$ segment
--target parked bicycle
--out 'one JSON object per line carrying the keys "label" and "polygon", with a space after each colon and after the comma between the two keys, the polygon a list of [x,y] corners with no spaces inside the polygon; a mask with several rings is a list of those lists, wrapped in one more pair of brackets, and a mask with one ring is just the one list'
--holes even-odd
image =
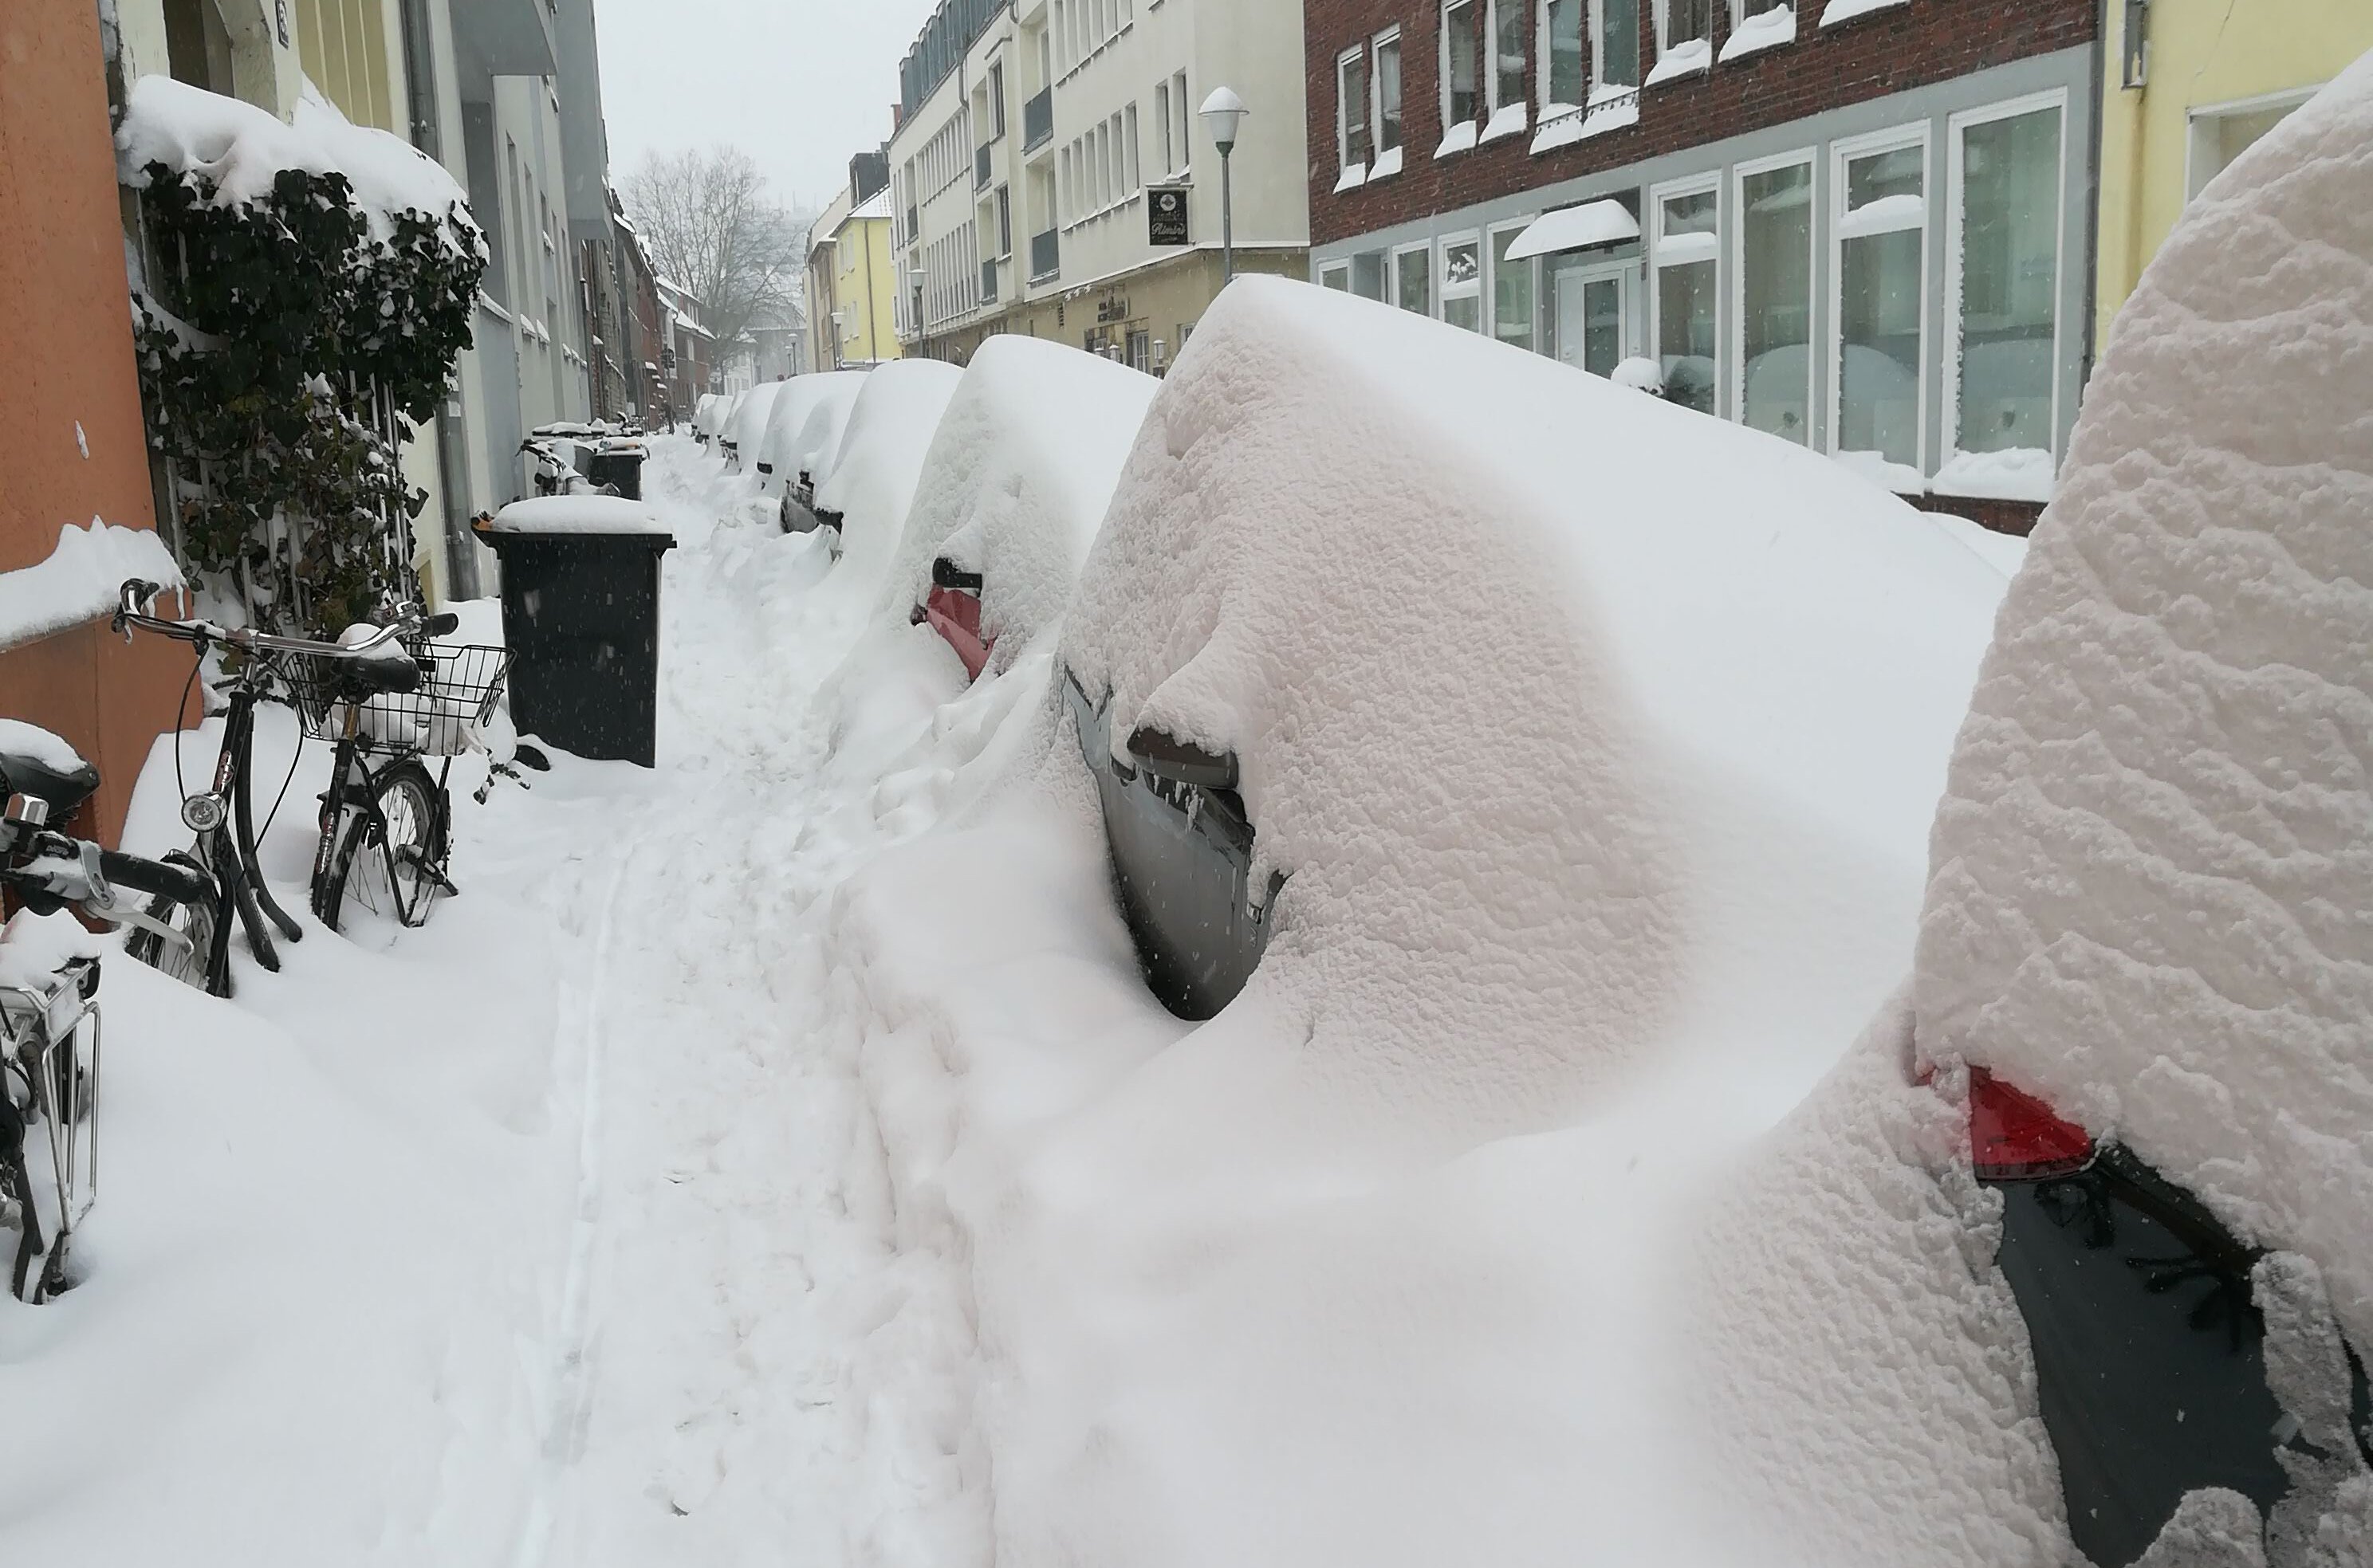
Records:
{"label": "parked bicycle", "polygon": [[[450,878],[452,759],[473,746],[501,695],[509,656],[502,648],[431,642],[457,631],[458,618],[406,609],[385,627],[355,627],[338,643],[286,637],[205,621],[163,620],[146,612],[160,588],[137,581],[126,583],[113,625],[127,635],[134,628],[190,644],[202,657],[217,648],[236,656],[222,747],[210,789],[185,796],[182,819],[198,836],[195,856],[216,879],[223,911],[234,912],[259,963],[269,972],[280,969],[274,933],[293,943],[303,928],[275,902],[258,865],[252,796],[256,710],[268,701],[294,707],[307,737],[334,746],[330,785],[321,797],[320,837],[310,884],[311,911],[331,930],[342,930],[357,908],[415,927],[426,922],[437,898],[457,890]],[[230,995],[230,917],[215,929],[203,980],[216,995]],[[433,774],[423,758],[443,760]]]}
{"label": "parked bicycle", "polygon": [[[69,1244],[98,1192],[98,1087],[101,1044],[99,958],[80,956],[53,969],[23,970],[0,947],[0,1241],[14,1256],[6,1260],[10,1293],[25,1302],[42,1302],[67,1289]],[[98,789],[99,774],[54,737],[12,723],[0,732],[0,889],[34,913],[53,914],[71,905],[103,923],[134,926],[133,943],[147,943],[159,969],[192,963],[192,932],[213,929],[216,886],[195,865],[161,862],[106,850],[55,830]],[[39,1179],[30,1152],[37,1139],[44,1151]]]}

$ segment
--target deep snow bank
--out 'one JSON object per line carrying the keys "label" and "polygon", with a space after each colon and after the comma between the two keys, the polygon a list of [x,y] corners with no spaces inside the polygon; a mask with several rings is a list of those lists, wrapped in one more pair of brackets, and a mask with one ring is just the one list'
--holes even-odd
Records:
{"label": "deep snow bank", "polygon": [[936,429],[898,551],[885,580],[882,613],[900,622],[930,588],[932,562],[942,554],[983,576],[984,632],[1002,640],[996,668],[1008,668],[1023,645],[1058,624],[1148,409],[1161,384],[1151,377],[1067,346],[1010,334],[989,340],[974,357]]}
{"label": "deep snow bank", "polygon": [[1922,1051],[1992,1065],[2200,1191],[2242,1235],[2313,1255],[2359,1343],[2373,1342],[2373,61],[2362,62],[2212,182],[2156,260],[2120,318],[2089,389],[2060,492],[2005,605],[1939,813],[1916,975]]}

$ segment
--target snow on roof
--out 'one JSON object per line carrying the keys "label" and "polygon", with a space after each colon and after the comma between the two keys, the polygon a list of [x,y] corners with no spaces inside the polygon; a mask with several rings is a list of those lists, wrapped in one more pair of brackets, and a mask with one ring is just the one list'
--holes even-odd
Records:
{"label": "snow on roof", "polygon": [[[1151,413],[1085,572],[1063,651],[1091,698],[1111,690],[1116,738],[1143,722],[1240,758],[1262,865],[1291,873],[1284,914],[1296,949],[1380,966],[1347,989],[1373,1016],[1320,1024],[1341,1050],[1433,1057],[1438,1092],[1514,1119],[1543,1116],[1579,1085],[1691,1042],[1827,1067],[1908,969],[1932,812],[2004,580],[1937,524],[1813,453],[1413,315],[1312,286],[1255,276],[1233,284],[1194,336]],[[1466,1044],[1446,1055],[1418,1019],[1453,1017]],[[1481,932],[1492,933],[1493,962],[1472,961]]]}
{"label": "snow on roof", "polygon": [[963,377],[954,366],[932,359],[900,360],[866,374],[865,385],[851,406],[829,473],[818,477],[817,509],[841,515],[844,558],[836,575],[854,586],[842,591],[870,599],[897,551],[925,459],[941,420]]}
{"label": "snow on roof", "polygon": [[184,579],[168,547],[154,531],[111,526],[95,517],[87,528],[64,526],[50,556],[28,567],[0,573],[0,649],[74,628],[117,608],[122,583],[135,577],[179,588]]}
{"label": "snow on roof", "polygon": [[782,384],[761,437],[754,460],[769,465],[768,489],[777,492],[797,479],[800,436],[821,405],[836,401],[844,411],[854,403],[866,379],[860,372],[837,371],[800,375]]}
{"label": "snow on roof", "polygon": [[643,503],[614,496],[579,494],[538,497],[512,502],[499,510],[491,520],[489,531],[505,534],[672,535],[672,528]]}
{"label": "snow on roof", "polygon": [[1938,819],[1915,987],[1922,1052],[1989,1065],[2201,1192],[2243,1237],[2316,1258],[2360,1347],[2373,1336],[2373,57],[2367,57],[2237,160],[2194,201],[2122,311],[2088,389],[2059,490],[2005,606]]}
{"label": "snow on roof", "polygon": [[883,611],[899,621],[930,589],[932,562],[942,554],[982,577],[984,629],[1000,640],[997,663],[1008,667],[1027,643],[1056,625],[1065,610],[1149,407],[1162,384],[1151,377],[1064,344],[1008,333],[991,338],[975,354],[932,440],[898,554],[885,581]]}
{"label": "snow on roof", "polygon": [[851,211],[844,221],[844,226],[848,222],[862,220],[888,218],[892,214],[891,192],[886,187]]}
{"label": "snow on roof", "polygon": [[120,179],[134,189],[145,188],[150,163],[205,177],[216,187],[216,205],[242,205],[269,195],[280,172],[289,169],[345,174],[379,235],[389,234],[392,215],[408,210],[438,218],[458,208],[463,225],[475,233],[466,193],[444,167],[400,138],[375,129],[355,126],[310,87],[297,107],[293,126],[251,104],[200,89],[160,75],[139,77],[131,89],[117,142]]}
{"label": "snow on roof", "polygon": [[1618,201],[1599,200],[1548,213],[1529,226],[1510,247],[1506,257],[1510,261],[1639,238],[1641,231],[1637,218]]}

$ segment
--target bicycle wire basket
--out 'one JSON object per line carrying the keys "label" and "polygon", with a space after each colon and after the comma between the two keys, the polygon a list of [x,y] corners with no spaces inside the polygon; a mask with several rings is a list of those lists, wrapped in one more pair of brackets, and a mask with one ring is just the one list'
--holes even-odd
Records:
{"label": "bicycle wire basket", "polygon": [[371,692],[358,689],[354,679],[355,661],[309,655],[286,657],[281,670],[309,738],[333,742],[353,738],[375,749],[434,756],[455,756],[469,749],[475,734],[487,723],[502,697],[512,656],[508,648],[423,641],[404,645],[422,668],[419,685],[409,693]]}

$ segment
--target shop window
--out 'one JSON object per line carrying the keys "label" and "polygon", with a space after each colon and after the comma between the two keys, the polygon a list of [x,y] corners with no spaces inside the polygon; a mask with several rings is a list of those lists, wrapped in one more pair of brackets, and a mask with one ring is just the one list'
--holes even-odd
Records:
{"label": "shop window", "polygon": [[1834,197],[1836,359],[1832,366],[1838,409],[1830,441],[1832,450],[1896,489],[1916,492],[1923,487],[1922,389],[1924,375],[1925,192],[1926,145],[1924,138],[1866,151],[1838,150]]}
{"label": "shop window", "polygon": [[1996,477],[2048,497],[2054,447],[2062,231],[2062,109],[2057,104],[1954,124],[1955,223],[1958,240],[1948,293],[1957,341],[1948,364],[1955,364],[1953,452],[2026,455],[2026,460]]}
{"label": "shop window", "polygon": [[1323,264],[1319,272],[1319,281],[1323,287],[1343,292],[1350,292],[1350,267],[1348,263]]}
{"label": "shop window", "polygon": [[1739,172],[1736,207],[1739,232],[1739,354],[1738,418],[1747,425],[1804,445],[1809,441],[1813,354],[1813,166],[1806,160]]}
{"label": "shop window", "polygon": [[1469,331],[1481,331],[1481,240],[1473,235],[1444,241],[1441,252],[1440,293],[1443,320]]}
{"label": "shop window", "polygon": [[1386,252],[1380,250],[1357,253],[1351,259],[1351,291],[1362,297],[1381,302],[1386,300]]}
{"label": "shop window", "polygon": [[1658,192],[1654,198],[1655,229],[1652,249],[1657,351],[1667,401],[1711,414],[1716,411],[1719,249],[1719,192],[1713,185],[1703,184],[1693,189]]}
{"label": "shop window", "polygon": [[1420,245],[1399,250],[1395,256],[1396,303],[1402,308],[1423,316],[1432,315],[1432,257],[1431,245]]}

